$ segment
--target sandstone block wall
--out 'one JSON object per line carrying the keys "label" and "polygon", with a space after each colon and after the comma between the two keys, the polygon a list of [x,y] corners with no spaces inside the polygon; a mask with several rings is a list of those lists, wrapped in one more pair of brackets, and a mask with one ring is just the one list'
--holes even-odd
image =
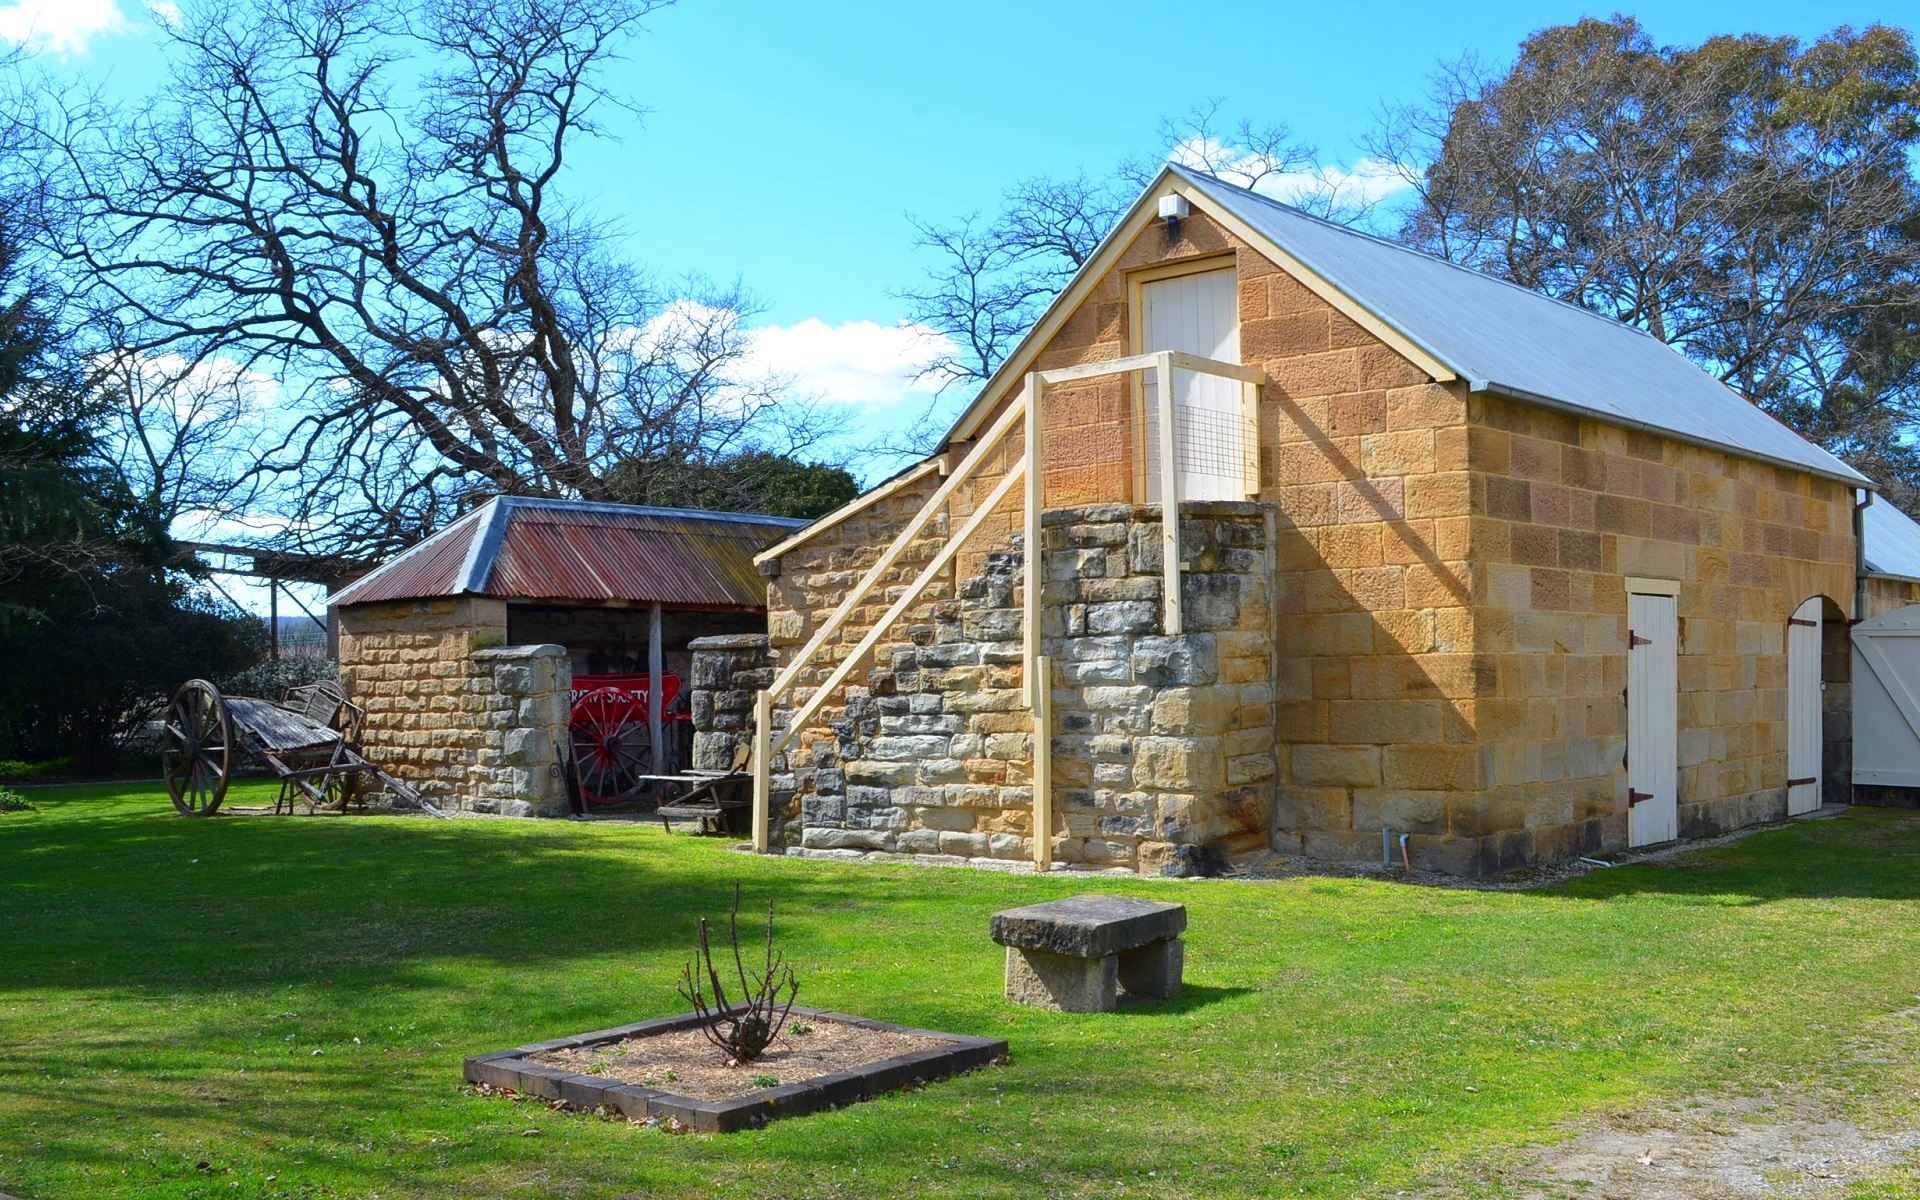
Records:
{"label": "sandstone block wall", "polygon": [[1162,528],[1157,506],[1094,506],[1045,514],[1043,650],[1053,657],[1055,809],[1067,835],[1055,845],[1056,858],[1182,875],[1216,873],[1231,854],[1266,846],[1270,834],[1275,768],[1272,507],[1256,503],[1185,504],[1181,514],[1183,634],[1163,636]]}
{"label": "sandstone block wall", "polygon": [[506,647],[507,607],[502,600],[464,597],[358,605],[340,609],[341,682],[349,697],[366,709],[362,747],[368,759],[416,788],[437,806],[522,815],[562,812],[566,802],[564,780],[550,770],[565,743],[572,677],[563,648],[554,645]]}
{"label": "sandstone block wall", "polygon": [[[1490,396],[1475,396],[1470,413],[1476,605],[1474,726],[1484,749],[1485,791],[1463,818],[1500,839],[1488,867],[1623,845],[1626,835],[1627,584],[1629,576],[1679,581],[1679,826],[1682,836],[1699,836],[1784,815],[1786,780],[1786,634],[1788,617],[1809,597],[1825,596],[1828,621],[1842,625],[1854,588],[1851,488],[1715,451]],[[1829,653],[1826,670],[1843,669],[1844,657]]]}
{"label": "sandstone block wall", "polygon": [[[1841,485],[1442,383],[1221,226],[1196,213],[1171,234],[1157,225],[1141,234],[1038,353],[1040,370],[1132,354],[1129,271],[1178,263],[1237,270],[1242,361],[1262,368],[1260,498],[1274,507],[1270,554],[1273,773],[1269,792],[1276,849],[1335,858],[1372,858],[1383,826],[1411,833],[1417,862],[1474,874],[1616,846],[1625,840],[1625,576],[1663,577],[1681,583],[1681,831],[1692,835],[1769,818],[1785,803],[1785,619],[1803,599],[1825,595],[1850,614],[1854,583],[1849,490]],[[1047,397],[1046,505],[1053,510],[1131,502],[1137,455],[1133,382],[1107,379],[1062,386]],[[773,590],[772,632],[777,650],[799,644],[937,479],[796,550]],[[884,647],[877,670],[827,715],[837,733],[875,737],[895,658],[915,645],[905,636]],[[1017,507],[1008,505],[954,579],[1018,588],[989,556],[1019,552]],[[788,776],[797,794],[808,793],[807,771],[841,771],[835,739],[807,732]],[[1017,662],[988,660],[1004,640],[979,638],[980,661],[930,669],[974,672],[987,693],[1017,689]],[[1845,738],[1846,677],[1836,650],[1826,659],[1826,741],[1837,753]],[[910,619],[920,629],[965,621],[960,584],[946,579]],[[1020,450],[1018,431],[952,506],[956,523]],[[1087,740],[1059,759],[1117,789],[1120,771]],[[938,524],[886,581],[897,588],[937,546]],[[1007,757],[998,782],[955,779],[970,786],[1019,787],[1019,760]],[[1075,580],[1090,558],[1058,568],[1049,557],[1049,588]],[[844,648],[891,597],[883,592],[867,605]],[[1900,589],[1872,580],[1870,601],[1889,607]],[[1085,574],[1085,581],[1143,587],[1150,581]],[[972,447],[949,448],[956,464]]]}

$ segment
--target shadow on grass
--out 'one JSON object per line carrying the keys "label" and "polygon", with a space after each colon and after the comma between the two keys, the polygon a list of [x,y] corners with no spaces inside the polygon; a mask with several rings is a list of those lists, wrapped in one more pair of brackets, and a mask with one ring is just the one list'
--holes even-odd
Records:
{"label": "shadow on grass", "polygon": [[1804,821],[1669,858],[1599,870],[1551,888],[1544,894],[1567,899],[1606,901],[1646,895],[1696,899],[1718,905],[1757,905],[1786,900],[1831,899],[1920,900],[1920,812],[1860,807],[1837,818]]}
{"label": "shadow on grass", "polygon": [[496,822],[337,817],[183,819],[157,809],[149,816],[123,805],[94,820],[89,808],[4,828],[7,869],[0,882],[0,952],[9,988],[120,986],[209,991],[298,980],[402,987],[416,964],[463,960],[531,967],[599,956],[624,956],[690,945],[692,913],[724,917],[735,878],[744,879],[749,910],[775,898],[781,936],[811,942],[848,925],[914,927],[915,938],[941,936],[880,893],[865,896],[840,873],[792,870],[790,863],[726,855],[719,846],[645,828],[591,829],[567,822]]}
{"label": "shadow on grass", "polygon": [[1253,994],[1258,990],[1250,987],[1197,984],[1189,982],[1183,985],[1180,995],[1169,999],[1139,999],[1121,996],[1119,1010],[1121,1014],[1134,1013],[1172,1016],[1185,1014],[1242,996]]}

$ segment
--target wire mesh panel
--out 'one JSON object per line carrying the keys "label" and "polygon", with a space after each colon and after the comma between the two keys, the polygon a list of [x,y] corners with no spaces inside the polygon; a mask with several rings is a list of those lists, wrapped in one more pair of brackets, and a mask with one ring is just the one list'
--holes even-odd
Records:
{"label": "wire mesh panel", "polygon": [[[1236,380],[1176,370],[1174,388],[1176,455],[1181,498],[1193,500],[1239,500],[1246,496],[1245,466],[1249,458],[1240,386]],[[1142,352],[1178,350],[1229,363],[1239,363],[1236,272],[1231,268],[1195,273],[1147,283],[1142,288]],[[1146,501],[1153,504],[1160,500],[1160,445],[1158,383],[1149,371],[1144,382],[1143,429]]]}

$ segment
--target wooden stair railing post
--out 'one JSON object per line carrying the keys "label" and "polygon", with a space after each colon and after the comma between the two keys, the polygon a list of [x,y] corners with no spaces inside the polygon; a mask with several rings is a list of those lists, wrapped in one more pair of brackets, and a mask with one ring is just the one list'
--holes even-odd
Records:
{"label": "wooden stair railing post", "polygon": [[752,845],[757,853],[766,853],[770,847],[770,838],[771,724],[771,697],[767,690],[756,692],[751,760],[753,778],[752,819]]}
{"label": "wooden stair railing post", "polygon": [[1025,477],[1023,663],[1026,700],[1030,708],[1036,707],[1042,688],[1036,685],[1036,666],[1040,650],[1041,600],[1043,584],[1043,547],[1041,517],[1045,496],[1045,460],[1042,398],[1045,386],[1042,376],[1036,372],[1027,374],[1025,390],[1025,455],[1027,469]]}
{"label": "wooden stair railing post", "polygon": [[1052,766],[1052,732],[1053,728],[1051,658],[1039,655],[1030,666],[1036,683],[1033,711],[1032,844],[1036,869],[1043,872],[1050,870],[1053,858],[1051,838],[1053,809]]}
{"label": "wooden stair railing post", "polygon": [[1174,355],[1170,352],[1161,352],[1156,357],[1155,367],[1160,451],[1160,488],[1162,512],[1163,590],[1163,630],[1166,635],[1179,635],[1183,629],[1179,543],[1179,506],[1176,415],[1174,399]]}

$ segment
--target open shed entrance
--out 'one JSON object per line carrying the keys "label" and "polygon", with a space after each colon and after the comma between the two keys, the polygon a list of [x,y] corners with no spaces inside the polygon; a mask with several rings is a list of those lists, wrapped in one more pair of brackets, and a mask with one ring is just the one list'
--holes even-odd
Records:
{"label": "open shed entrance", "polygon": [[765,615],[751,611],[678,608],[639,604],[573,605],[514,604],[508,607],[508,641],[515,645],[556,644],[566,648],[573,677],[569,751],[585,811],[655,800],[654,776],[677,775],[691,764],[692,727],[689,707],[692,657],[688,644],[696,638],[763,631]]}

